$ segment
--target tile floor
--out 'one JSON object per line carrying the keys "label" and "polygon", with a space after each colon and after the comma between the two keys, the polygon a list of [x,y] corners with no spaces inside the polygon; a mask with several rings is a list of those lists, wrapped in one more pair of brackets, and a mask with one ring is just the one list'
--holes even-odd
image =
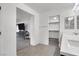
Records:
{"label": "tile floor", "polygon": [[[17,52],[17,56],[59,56],[60,54],[60,50],[58,44],[58,39],[50,39],[49,41],[49,45],[37,44],[39,45],[33,46],[29,45],[30,41],[31,40],[27,40],[25,41],[23,37],[22,38],[22,34],[21,36],[17,36],[18,40],[17,38],[17,50],[18,48]],[[22,40],[23,40],[23,41],[22,42]],[[26,43],[25,44],[25,42],[26,42]]]}

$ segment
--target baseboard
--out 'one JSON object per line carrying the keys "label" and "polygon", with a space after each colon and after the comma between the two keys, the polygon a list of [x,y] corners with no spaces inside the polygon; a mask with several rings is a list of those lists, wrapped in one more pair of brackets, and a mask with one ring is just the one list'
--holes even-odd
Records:
{"label": "baseboard", "polygon": [[39,44],[40,43],[31,43],[31,46],[35,46]]}
{"label": "baseboard", "polygon": [[39,44],[49,45],[49,43],[47,42],[40,42]]}

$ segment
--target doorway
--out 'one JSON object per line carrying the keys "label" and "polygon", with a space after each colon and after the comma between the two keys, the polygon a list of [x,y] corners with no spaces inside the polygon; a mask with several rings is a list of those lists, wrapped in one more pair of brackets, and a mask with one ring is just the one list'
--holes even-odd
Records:
{"label": "doorway", "polygon": [[26,48],[30,47],[31,43],[30,45],[31,40],[31,36],[34,24],[33,26],[33,23],[34,19],[33,21],[33,15],[29,14],[31,13],[26,12],[19,8],[16,8],[16,38],[17,46],[16,44],[17,48],[16,46],[17,50],[16,48],[17,52],[17,56],[18,54],[18,52]]}
{"label": "doorway", "polygon": [[59,39],[60,27],[60,16],[58,15],[55,16],[49,16],[48,24],[49,32],[49,45],[54,48],[52,49],[55,49],[55,53],[53,54],[57,56],[58,55],[59,57],[60,53],[59,43]]}

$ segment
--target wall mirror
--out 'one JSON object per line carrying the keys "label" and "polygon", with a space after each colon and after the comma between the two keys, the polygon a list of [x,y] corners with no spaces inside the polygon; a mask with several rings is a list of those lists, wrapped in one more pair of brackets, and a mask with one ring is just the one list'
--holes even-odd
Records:
{"label": "wall mirror", "polygon": [[68,16],[70,17],[65,17],[65,29],[74,29],[74,16]]}

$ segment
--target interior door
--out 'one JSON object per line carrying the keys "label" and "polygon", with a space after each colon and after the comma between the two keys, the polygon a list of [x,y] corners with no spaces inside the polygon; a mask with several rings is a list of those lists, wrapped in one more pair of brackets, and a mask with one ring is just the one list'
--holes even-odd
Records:
{"label": "interior door", "polygon": [[3,12],[4,12],[2,6],[4,5],[0,4],[0,56],[3,55],[4,55],[4,43],[3,42],[4,40],[2,36],[3,36],[3,29],[2,31],[3,25],[1,24],[3,24],[2,20]]}
{"label": "interior door", "polygon": [[10,56],[16,55],[16,8],[14,4],[2,3],[0,3],[1,8],[0,13],[0,33],[1,31],[0,40],[0,55],[5,56],[7,56],[10,55],[8,56],[12,55]]}

